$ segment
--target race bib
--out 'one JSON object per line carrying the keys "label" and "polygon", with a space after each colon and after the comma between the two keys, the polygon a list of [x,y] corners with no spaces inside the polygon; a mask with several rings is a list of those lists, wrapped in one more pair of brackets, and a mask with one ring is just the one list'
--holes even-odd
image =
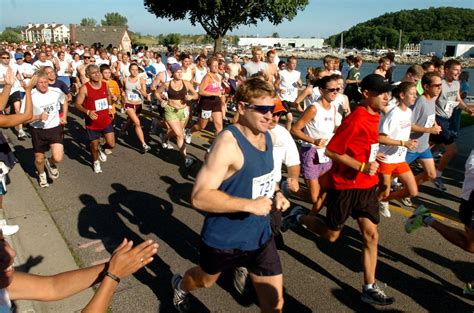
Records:
{"label": "race bib", "polygon": [[151,78],[147,78],[146,80],[146,84],[147,86],[151,85],[152,81],[152,79]]}
{"label": "race bib", "polygon": [[379,150],[379,143],[374,143],[376,144],[371,144],[370,154],[369,157],[368,162],[372,162],[376,161],[376,157]]}
{"label": "race bib", "polygon": [[433,127],[435,120],[435,114],[432,114],[428,116],[426,122],[424,126],[425,128],[429,128]]}
{"label": "race bib", "polygon": [[322,149],[316,149],[318,157],[319,163],[327,163],[331,160],[325,155],[325,148],[320,148]]}
{"label": "race bib", "polygon": [[445,111],[448,116],[451,117],[453,111],[459,104],[459,102],[455,101],[447,101],[447,103],[445,107]]}
{"label": "race bib", "polygon": [[398,147],[398,148],[395,154],[397,156],[404,159],[406,155],[407,149],[406,147]]}
{"label": "race bib", "polygon": [[184,109],[184,117],[187,118],[188,118],[189,114],[189,107],[186,106]]}
{"label": "race bib", "polygon": [[275,189],[274,173],[272,172],[261,176],[253,178],[252,185],[252,199],[255,199],[261,196],[264,196],[269,198],[273,197],[273,196]]}
{"label": "race bib", "polygon": [[50,104],[48,105],[43,106],[43,111],[48,114],[49,114],[54,111],[55,111],[55,105],[57,109],[57,104]]}
{"label": "race bib", "polygon": [[127,100],[130,101],[136,101],[140,100],[140,98],[139,94],[131,92],[128,92],[127,95]]}
{"label": "race bib", "polygon": [[102,99],[95,100],[95,111],[100,111],[105,110],[109,108],[108,106],[108,102],[106,98],[102,98]]}
{"label": "race bib", "polygon": [[210,118],[212,114],[212,110],[202,110],[201,114],[201,118],[205,119],[209,119]]}

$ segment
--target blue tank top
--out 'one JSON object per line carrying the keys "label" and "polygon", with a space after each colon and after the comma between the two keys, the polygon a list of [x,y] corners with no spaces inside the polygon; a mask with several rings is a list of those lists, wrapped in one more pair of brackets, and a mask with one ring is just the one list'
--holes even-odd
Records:
{"label": "blue tank top", "polygon": [[[216,249],[237,249],[245,251],[257,250],[267,242],[271,237],[270,219],[269,215],[265,216],[259,216],[248,213],[239,213],[217,214],[207,213],[205,219],[201,234],[202,239],[205,244]],[[254,199],[260,196],[272,197],[275,189],[275,183],[273,173],[273,147],[271,137],[268,131],[265,133],[266,147],[266,151],[261,151],[254,147],[236,127],[232,125],[225,130],[230,131],[236,139],[244,157],[244,162],[242,168],[224,181],[218,189],[232,196],[250,199]]]}

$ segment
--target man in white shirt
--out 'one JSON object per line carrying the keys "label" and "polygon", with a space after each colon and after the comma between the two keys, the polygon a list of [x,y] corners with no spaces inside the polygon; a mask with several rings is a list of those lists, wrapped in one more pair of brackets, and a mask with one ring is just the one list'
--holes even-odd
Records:
{"label": "man in white shirt", "polygon": [[[63,160],[63,130],[61,124],[65,124],[68,108],[64,93],[56,88],[50,89],[48,77],[44,71],[38,72],[38,80],[35,88],[32,92],[33,108],[33,116],[30,122],[33,147],[35,158],[35,166],[37,170],[39,178],[39,184],[42,188],[49,187],[45,169],[46,166],[50,179],[55,179],[59,177],[59,171],[56,164]],[[61,119],[59,113],[61,103],[64,115]],[[51,157],[46,159],[45,153],[51,149]]]}
{"label": "man in white shirt", "polygon": [[296,71],[297,62],[296,57],[290,56],[287,61],[287,68],[279,72],[279,82],[278,93],[286,110],[287,110],[286,117],[286,128],[290,131],[293,119],[293,117],[290,108],[294,103],[298,95],[298,88],[302,86],[301,78],[301,73],[298,71]]}

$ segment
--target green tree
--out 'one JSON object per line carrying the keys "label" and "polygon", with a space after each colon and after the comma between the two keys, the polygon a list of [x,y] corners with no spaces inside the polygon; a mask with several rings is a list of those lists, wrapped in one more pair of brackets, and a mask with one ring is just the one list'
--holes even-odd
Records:
{"label": "green tree", "polygon": [[177,33],[171,33],[161,38],[159,42],[160,42],[160,44],[167,47],[170,46],[175,46],[181,43],[181,35]]}
{"label": "green tree", "polygon": [[128,21],[126,17],[121,15],[120,14],[116,12],[111,12],[113,13],[106,13],[103,20],[101,20],[101,25],[104,26],[127,26],[127,23]]}
{"label": "green tree", "polygon": [[280,36],[278,32],[274,32],[272,35],[273,38],[279,38]]}
{"label": "green tree", "polygon": [[308,3],[308,0],[249,0],[245,1],[239,0],[183,0],[177,5],[170,5],[169,2],[157,0],[144,0],[144,4],[148,11],[161,18],[166,18],[170,20],[178,20],[189,19],[192,25],[200,24],[206,32],[214,41],[214,51],[220,51],[222,46],[222,40],[226,33],[236,28],[241,25],[254,25],[258,22],[266,19],[275,25],[282,23],[285,19],[290,20],[294,18],[299,10],[304,9]]}
{"label": "green tree", "polygon": [[21,34],[19,34],[16,32],[12,30],[4,30],[0,35],[0,41],[4,42],[3,41],[11,43],[19,43],[22,39]]}
{"label": "green tree", "polygon": [[80,26],[95,26],[97,25],[97,21],[93,18],[82,18],[81,23],[80,21]]}

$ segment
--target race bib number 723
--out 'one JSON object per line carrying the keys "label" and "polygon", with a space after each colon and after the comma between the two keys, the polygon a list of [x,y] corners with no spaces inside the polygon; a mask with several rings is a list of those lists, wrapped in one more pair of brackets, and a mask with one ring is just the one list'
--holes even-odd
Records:
{"label": "race bib number 723", "polygon": [[273,196],[275,189],[275,183],[273,170],[272,172],[258,177],[253,178],[252,185],[252,199],[255,199],[259,197],[264,196],[269,198],[273,197]]}

